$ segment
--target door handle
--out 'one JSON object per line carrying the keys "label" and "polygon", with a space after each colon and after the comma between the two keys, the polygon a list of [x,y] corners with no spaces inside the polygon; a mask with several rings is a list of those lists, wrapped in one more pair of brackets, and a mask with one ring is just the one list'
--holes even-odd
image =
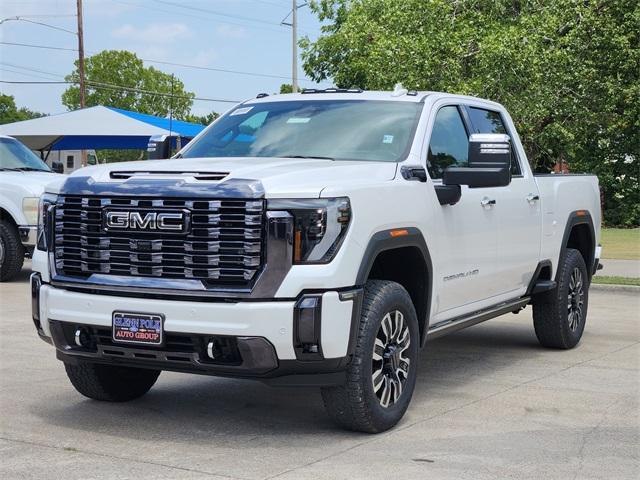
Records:
{"label": "door handle", "polygon": [[481,201],[481,206],[483,207],[492,206],[496,204],[496,200],[495,199],[491,199],[487,197],[483,197]]}
{"label": "door handle", "polygon": [[540,197],[536,194],[530,193],[526,198],[527,202],[528,202],[531,204],[537,201],[539,201]]}

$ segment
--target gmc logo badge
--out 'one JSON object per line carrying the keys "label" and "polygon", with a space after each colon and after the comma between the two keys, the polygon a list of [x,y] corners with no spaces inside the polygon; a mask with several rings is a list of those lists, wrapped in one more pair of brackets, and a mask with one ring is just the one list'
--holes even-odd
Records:
{"label": "gmc logo badge", "polygon": [[155,231],[164,231],[176,233],[182,233],[186,232],[188,223],[188,212],[177,211],[171,212],[167,212],[111,210],[104,211],[104,226],[105,230]]}

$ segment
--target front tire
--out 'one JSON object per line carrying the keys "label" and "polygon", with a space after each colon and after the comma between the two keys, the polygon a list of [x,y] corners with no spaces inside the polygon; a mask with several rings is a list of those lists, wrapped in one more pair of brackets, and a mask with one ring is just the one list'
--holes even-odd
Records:
{"label": "front tire", "polygon": [[113,402],[124,402],[136,399],[147,393],[155,383],[161,371],[156,370],[89,363],[69,364],[65,362],[65,369],[69,379],[77,391],[87,397],[95,400]]}
{"label": "front tire", "polygon": [[398,423],[408,407],[414,390],[420,339],[416,312],[409,295],[401,285],[392,281],[372,280],[365,284],[364,297],[357,341],[354,354],[347,371],[346,385],[322,388],[322,395],[327,412],[336,423],[346,429],[370,433],[378,433],[389,429]]}
{"label": "front tire", "polygon": [[24,247],[21,242],[17,228],[11,223],[5,220],[0,220],[0,282],[9,280],[16,276],[21,270],[23,265],[25,252]]}
{"label": "front tire", "polygon": [[561,259],[557,276],[558,283],[555,289],[535,297],[533,301],[533,316],[536,335],[541,345],[550,348],[569,349],[575,347],[581,339],[585,326],[588,303],[588,290],[590,280],[584,260],[580,252],[574,249],[566,249]]}

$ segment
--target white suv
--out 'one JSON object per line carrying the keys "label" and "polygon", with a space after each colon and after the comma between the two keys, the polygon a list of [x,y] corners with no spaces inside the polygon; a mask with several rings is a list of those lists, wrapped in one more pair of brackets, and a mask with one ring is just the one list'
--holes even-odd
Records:
{"label": "white suv", "polygon": [[577,344],[585,327],[590,279],[599,262],[600,209],[597,178],[590,176],[533,176],[510,116],[501,105],[476,98],[429,92],[372,92],[334,89],[252,99],[239,105],[208,127],[172,160],[109,165],[82,169],[48,190],[41,205],[41,233],[33,264],[33,318],[40,337],[54,345],[75,388],[86,397],[108,401],[126,401],[147,393],[163,370],[258,379],[277,385],[319,385],[329,414],[339,425],[356,430],[378,433],[395,425],[407,409],[413,392],[420,352],[427,340],[533,304],[534,326],[542,346],[569,349]]}

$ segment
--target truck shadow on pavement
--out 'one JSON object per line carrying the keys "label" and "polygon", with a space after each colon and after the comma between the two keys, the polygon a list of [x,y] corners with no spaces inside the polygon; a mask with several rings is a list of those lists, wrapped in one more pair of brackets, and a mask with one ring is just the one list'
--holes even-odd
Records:
{"label": "truck shadow on pavement", "polygon": [[[35,405],[37,415],[47,423],[66,428],[136,438],[142,435],[148,440],[155,438],[183,442],[213,441],[224,438],[225,442],[242,441],[266,435],[318,435],[330,433],[334,437],[338,430],[325,414],[318,388],[273,388],[259,382],[163,372],[157,384],[145,397],[128,403],[112,404],[88,400],[76,393],[69,384],[60,384],[55,401],[42,400]],[[532,361],[544,352],[537,343],[529,315],[521,314],[510,322],[478,326],[429,343],[421,356],[415,393],[407,415],[400,425],[410,416],[414,420],[429,416],[435,407],[470,394],[470,383],[480,380],[497,390],[504,380],[497,381],[504,369],[523,358]],[[344,432],[347,436],[356,434]]]}
{"label": "truck shadow on pavement", "polygon": [[8,284],[15,283],[17,284],[20,283],[29,283],[31,274],[32,273],[31,266],[31,262],[29,259],[25,259],[25,263],[22,269],[16,276],[9,280],[2,283]]}

